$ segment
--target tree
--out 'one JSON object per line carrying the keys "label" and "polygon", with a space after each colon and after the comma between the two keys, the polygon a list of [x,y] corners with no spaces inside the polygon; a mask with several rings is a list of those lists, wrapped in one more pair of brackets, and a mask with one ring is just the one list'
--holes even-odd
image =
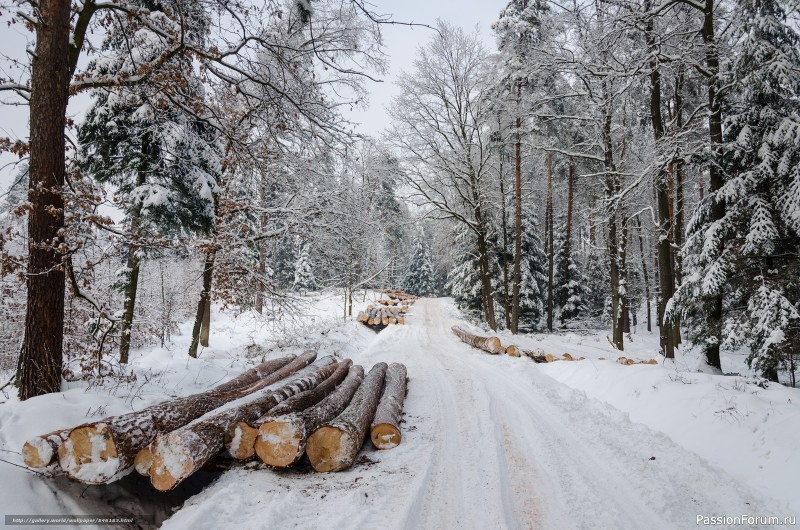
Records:
{"label": "tree", "polygon": [[[185,86],[181,76],[199,65],[209,81],[236,87],[238,93],[253,109],[270,100],[291,101],[296,113],[315,119],[323,107],[316,93],[313,101],[293,99],[274,84],[275,70],[260,70],[267,57],[274,58],[286,80],[298,73],[290,67],[297,54],[315,58],[324,64],[326,74],[318,76],[316,86],[347,87],[358,92],[363,66],[382,68],[379,51],[378,25],[386,20],[368,11],[361,2],[316,1],[312,13],[302,9],[288,15],[318,22],[317,32],[302,45],[284,45],[269,38],[269,25],[276,19],[290,18],[271,1],[257,6],[232,3],[220,0],[172,0],[158,10],[130,0],[110,3],[88,0],[71,2],[46,0],[39,2],[14,2],[20,6],[11,10],[15,22],[22,21],[35,32],[36,48],[31,57],[30,84],[0,78],[0,90],[11,90],[30,103],[30,176],[28,224],[29,250],[26,322],[19,383],[21,399],[59,390],[62,359],[65,279],[64,216],[65,143],[66,111],[69,96],[86,90],[147,84],[168,101]],[[90,67],[75,74],[83,53],[104,54],[105,49],[91,43],[92,33],[105,34],[119,30],[115,23],[124,19],[125,42],[135,44],[142,31],[152,36],[142,45],[159,47],[156,54],[140,53],[143,49],[130,48],[122,68],[105,73],[95,68],[104,61],[92,61]],[[195,62],[185,72],[174,68],[173,58],[186,55]],[[197,12],[210,24],[208,32],[196,30]],[[318,126],[344,132],[341,122],[316,122]]]}
{"label": "tree", "polygon": [[317,286],[309,254],[309,248],[308,244],[303,244],[300,251],[295,267],[293,289],[303,293],[316,290]]}
{"label": "tree", "polygon": [[430,296],[435,294],[435,279],[434,268],[430,248],[425,238],[424,233],[419,233],[415,239],[414,248],[403,282],[402,287],[405,292],[419,296]]}
{"label": "tree", "polygon": [[[768,0],[746,0],[739,3],[734,13],[735,30],[738,43],[729,81],[734,88],[726,98],[724,133],[721,149],[724,184],[705,198],[691,222],[684,258],[689,273],[675,300],[690,320],[695,341],[714,340],[716,331],[696,316],[704,314],[704,306],[697,301],[728,291],[722,347],[749,346],[752,352],[747,361],[769,379],[777,382],[779,369],[794,371],[791,352],[796,352],[800,343],[800,257],[796,254],[800,245],[800,96],[800,79],[791,73],[800,69],[800,35],[789,23],[780,2]],[[713,205],[722,201],[725,205],[724,214],[701,231]]]}
{"label": "tree", "polygon": [[484,319],[492,330],[497,328],[495,312],[489,241],[489,214],[490,152],[488,133],[489,108],[485,97],[489,88],[486,70],[487,54],[477,37],[439,21],[437,33],[425,47],[420,48],[414,72],[403,72],[399,79],[400,95],[393,100],[390,113],[393,120],[391,142],[400,150],[407,181],[412,190],[411,198],[430,210],[430,217],[441,220],[451,220],[464,225],[474,236],[475,249],[469,251],[478,261]]}
{"label": "tree", "polygon": [[521,250],[522,259],[520,263],[520,321],[528,327],[535,328],[545,313],[547,281],[547,257],[544,251],[544,246],[538,232],[539,220],[531,210],[525,210],[522,223],[523,231]]}

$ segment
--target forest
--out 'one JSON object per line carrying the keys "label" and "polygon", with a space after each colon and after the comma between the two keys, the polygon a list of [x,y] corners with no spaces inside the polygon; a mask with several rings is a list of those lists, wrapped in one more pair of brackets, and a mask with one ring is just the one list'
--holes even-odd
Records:
{"label": "forest", "polygon": [[[360,289],[400,286],[417,295],[449,295],[490,328],[519,332],[565,328],[607,328],[615,348],[624,350],[630,329],[658,330],[662,355],[670,359],[685,342],[702,349],[709,365],[720,369],[720,350],[749,348],[749,365],[768,380],[794,379],[800,338],[800,113],[800,61],[797,5],[787,0],[670,0],[578,2],[511,1],[492,24],[498,49],[487,49],[476,35],[438,20],[417,52],[413,70],[400,73],[388,131],[380,138],[365,137],[340,111],[366,97],[366,83],[388,68],[380,47],[382,26],[405,23],[379,14],[360,1],[268,2],[258,6],[221,1],[126,1],[109,4],[91,1],[39,10],[34,2],[13,2],[7,21],[36,34],[36,50],[28,49],[29,63],[11,60],[0,85],[7,103],[30,107],[30,139],[4,138],[2,148],[16,156],[12,180],[1,201],[2,349],[6,369],[14,363],[21,397],[58,390],[62,373],[105,373],[127,363],[130,348],[152,341],[168,342],[178,322],[194,318],[189,356],[208,344],[210,309],[213,302],[261,314],[267,322],[301,316],[297,294],[327,287],[341,289],[346,300]],[[82,120],[66,119],[68,99],[86,92],[92,101]]]}

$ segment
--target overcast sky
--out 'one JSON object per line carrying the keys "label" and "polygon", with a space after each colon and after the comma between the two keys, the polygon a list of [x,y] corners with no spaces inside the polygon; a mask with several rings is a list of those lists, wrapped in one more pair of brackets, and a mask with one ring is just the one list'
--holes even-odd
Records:
{"label": "overcast sky", "polygon": [[[495,40],[490,27],[509,0],[371,0],[375,11],[384,14],[391,14],[393,19],[398,21],[423,23],[434,26],[437,17],[471,32],[476,27],[490,52],[495,49]],[[433,31],[426,28],[416,27],[398,26],[383,27],[385,50],[389,57],[389,70],[383,83],[370,83],[366,86],[370,94],[370,104],[368,109],[361,109],[350,114],[349,118],[362,124],[358,131],[377,136],[388,124],[389,120],[385,108],[397,92],[394,80],[401,70],[412,71],[417,48],[427,42],[432,36]]]}
{"label": "overcast sky", "polygon": [[[361,124],[355,129],[361,133],[377,136],[385,129],[389,121],[385,108],[397,92],[394,81],[401,70],[411,71],[417,48],[431,38],[433,31],[423,27],[411,27],[399,25],[388,25],[383,28],[385,50],[389,60],[389,69],[381,83],[368,82],[366,87],[369,93],[369,105],[347,113],[347,119]],[[508,0],[372,0],[371,3],[377,13],[392,15],[393,20],[435,25],[436,18],[440,18],[469,31],[477,29],[489,50],[494,50],[495,40],[490,27]],[[27,138],[27,108],[0,106],[0,136],[9,136],[13,138]],[[19,56],[24,55],[24,38],[18,31],[3,24],[0,30],[0,46],[8,53]],[[0,157],[0,192],[5,190],[12,175],[7,163],[16,159],[7,154]],[[90,100],[88,95],[70,100],[70,114],[80,121]],[[18,50],[18,55],[11,50]]]}

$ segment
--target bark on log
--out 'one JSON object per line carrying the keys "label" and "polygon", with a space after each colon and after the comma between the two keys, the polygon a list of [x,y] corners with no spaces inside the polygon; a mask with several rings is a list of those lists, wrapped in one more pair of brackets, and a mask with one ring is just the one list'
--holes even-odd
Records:
{"label": "bark on log", "polygon": [[358,365],[351,367],[346,378],[333,393],[316,405],[301,412],[280,417],[271,415],[260,418],[256,423],[260,424],[258,436],[255,445],[255,451],[262,462],[276,468],[287,468],[299,460],[305,451],[308,437],[316,429],[335,418],[347,407],[364,379],[364,368]]}
{"label": "bark on log", "polygon": [[339,367],[337,362],[321,368],[313,367],[314,371],[299,374],[290,382],[277,389],[268,391],[241,405],[230,407],[223,411],[210,414],[172,432],[159,434],[151,448],[153,458],[150,473],[151,484],[159,491],[167,491],[172,489],[203,466],[223,449],[225,433],[232,424],[242,421],[254,421],[282,401],[292,396],[313,388],[331,375]]}
{"label": "bark on log", "polygon": [[306,451],[312,466],[317,472],[328,472],[342,470],[351,467],[363,444],[377,407],[383,388],[387,364],[378,362],[370,371],[349,405],[338,417],[314,431],[308,439]]}
{"label": "bark on log", "polygon": [[[22,449],[25,465],[32,468],[46,468],[57,461],[59,448],[67,438],[72,428],[58,430],[44,435],[37,436],[25,442]],[[224,392],[250,385],[289,363],[295,356],[269,361],[248,370],[231,380],[216,387],[208,392]]]}
{"label": "bark on log", "polygon": [[457,326],[453,326],[451,329],[455,335],[459,337],[464,342],[474,347],[492,354],[498,354],[502,352],[503,348],[500,339],[496,337],[485,337],[471,334]]}
{"label": "bark on log", "polygon": [[406,367],[399,363],[392,363],[388,368],[385,379],[384,390],[374,416],[370,430],[372,443],[378,449],[392,449],[401,443],[401,435],[399,425],[406,393],[407,373]]}
{"label": "bark on log", "polygon": [[[267,413],[271,416],[278,416],[298,412],[313,406],[332,393],[336,387],[347,375],[353,362],[349,358],[339,363],[338,367],[332,375],[314,388],[293,396],[279,404]],[[243,460],[252,458],[255,454],[255,443],[258,433],[260,424],[257,420],[250,422],[237,422],[229,427],[225,436],[225,446],[229,453],[234,459]]]}
{"label": "bark on log", "polygon": [[[236,378],[236,383],[229,382],[209,391],[164,402],[138,411],[109,418],[72,429],[58,452],[59,464],[66,474],[72,478],[86,483],[105,483],[114,481],[130,471],[137,454],[154,441],[158,434],[171,431],[181,427],[228,402],[241,398],[275,383],[296,372],[314,360],[317,353],[307,352],[294,359],[282,359],[265,363]],[[256,382],[248,384],[255,376]],[[236,387],[240,383],[247,386]]]}

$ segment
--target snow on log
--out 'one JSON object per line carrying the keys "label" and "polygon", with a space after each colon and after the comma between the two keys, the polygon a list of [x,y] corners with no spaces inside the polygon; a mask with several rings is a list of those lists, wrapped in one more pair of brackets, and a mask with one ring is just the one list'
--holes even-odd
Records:
{"label": "snow on log", "polygon": [[492,354],[498,354],[504,351],[500,339],[492,336],[486,337],[472,334],[457,326],[453,326],[451,329],[453,333],[457,336],[464,342],[474,347]]}
{"label": "snow on log", "polygon": [[305,452],[308,436],[316,429],[335,418],[347,407],[364,379],[364,368],[357,365],[351,367],[344,381],[327,397],[316,405],[301,412],[278,417],[270,415],[260,418],[256,423],[260,424],[258,436],[255,445],[255,451],[263,463],[278,468],[285,468],[294,464]]}
{"label": "snow on log", "polygon": [[399,427],[406,392],[407,372],[406,367],[399,363],[393,363],[388,366],[383,393],[373,419],[370,432],[373,445],[378,449],[392,449],[401,443],[401,433]]}
{"label": "snow on log", "polygon": [[[353,362],[349,358],[341,362],[331,376],[314,388],[293,396],[282,402],[268,412],[269,416],[279,416],[301,411],[315,405],[332,393],[347,375]],[[229,427],[225,435],[225,446],[231,456],[238,460],[245,460],[251,458],[255,455],[255,443],[259,430],[260,423],[256,420],[252,422],[237,422]]]}
{"label": "snow on log", "polygon": [[382,362],[376,364],[369,372],[347,408],[336,418],[315,430],[308,439],[306,451],[312,466],[317,472],[327,472],[343,470],[352,466],[358,453],[362,446],[375,413],[383,388],[387,364]]}
{"label": "snow on log", "polygon": [[151,483],[158,491],[167,491],[172,489],[203,466],[224,448],[224,435],[233,423],[244,421],[254,421],[282,401],[316,386],[329,377],[338,367],[338,362],[319,368],[315,365],[312,372],[300,373],[290,382],[276,389],[268,391],[238,406],[231,406],[222,411],[209,414],[191,423],[171,432],[159,434],[151,447],[152,459],[150,474]]}
{"label": "snow on log", "polygon": [[138,453],[152,442],[158,434],[174,430],[231,401],[241,398],[275,383],[300,370],[315,359],[317,353],[307,352],[296,358],[290,357],[267,362],[212,390],[164,402],[138,411],[109,418],[74,428],[58,449],[58,463],[69,477],[86,483],[106,483],[118,479],[129,471]]}
{"label": "snow on log", "polygon": [[57,430],[50,433],[34,437],[24,443],[22,450],[25,465],[32,468],[45,468],[56,462],[58,449],[69,434],[69,429]]}

